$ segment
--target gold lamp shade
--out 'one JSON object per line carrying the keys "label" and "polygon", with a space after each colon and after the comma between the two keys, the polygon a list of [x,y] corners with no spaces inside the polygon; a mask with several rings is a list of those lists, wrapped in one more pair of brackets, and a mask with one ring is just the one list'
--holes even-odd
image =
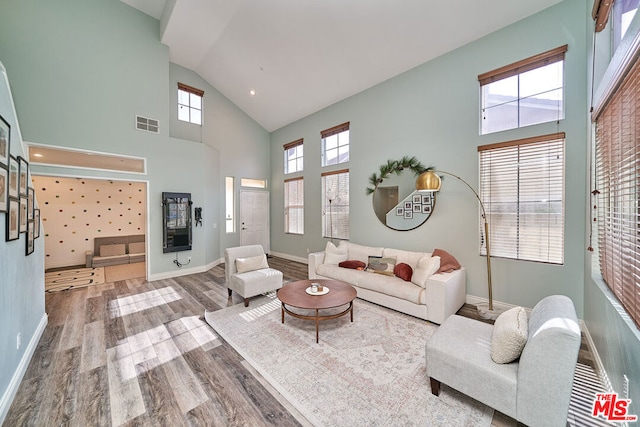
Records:
{"label": "gold lamp shade", "polygon": [[417,191],[428,191],[432,192],[439,191],[441,187],[441,178],[437,174],[432,171],[426,171],[421,174],[417,177],[415,185]]}

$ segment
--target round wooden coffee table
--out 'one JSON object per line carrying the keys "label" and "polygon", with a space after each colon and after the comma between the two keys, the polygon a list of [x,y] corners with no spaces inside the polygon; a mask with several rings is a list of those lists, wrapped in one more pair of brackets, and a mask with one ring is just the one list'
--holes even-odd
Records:
{"label": "round wooden coffee table", "polygon": [[[282,304],[282,322],[284,324],[285,312],[294,317],[307,320],[314,320],[316,325],[316,342],[319,343],[319,321],[334,319],[349,313],[353,323],[353,301],[357,295],[355,288],[347,283],[333,280],[317,279],[315,280],[303,280],[290,283],[284,286],[277,291],[277,296]],[[329,292],[324,295],[310,295],[305,291],[313,283],[317,283],[329,288]],[[321,310],[339,307],[348,303],[348,307],[342,312],[323,315],[319,311]],[[293,312],[287,306],[294,307],[302,309],[315,310],[315,315],[307,315]]]}

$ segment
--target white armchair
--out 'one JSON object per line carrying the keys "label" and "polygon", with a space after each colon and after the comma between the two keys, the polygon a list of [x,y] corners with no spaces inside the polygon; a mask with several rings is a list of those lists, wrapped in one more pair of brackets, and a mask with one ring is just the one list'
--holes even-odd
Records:
{"label": "white armchair", "polygon": [[231,296],[233,290],[244,298],[244,304],[246,308],[249,304],[249,298],[258,295],[281,288],[283,281],[283,274],[278,270],[269,268],[262,245],[250,245],[225,249],[225,275],[229,296]]}

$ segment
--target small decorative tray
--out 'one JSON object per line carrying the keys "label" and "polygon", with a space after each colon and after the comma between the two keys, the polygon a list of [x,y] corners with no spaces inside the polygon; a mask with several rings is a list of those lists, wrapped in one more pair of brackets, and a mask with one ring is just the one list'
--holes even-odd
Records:
{"label": "small decorative tray", "polygon": [[323,286],[323,291],[313,292],[311,287],[307,287],[305,290],[307,294],[312,295],[318,296],[320,295],[324,295],[328,293],[330,289],[326,286]]}

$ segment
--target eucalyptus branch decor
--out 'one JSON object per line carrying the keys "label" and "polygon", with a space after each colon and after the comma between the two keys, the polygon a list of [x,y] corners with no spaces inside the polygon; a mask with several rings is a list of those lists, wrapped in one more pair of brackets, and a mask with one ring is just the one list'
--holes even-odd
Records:
{"label": "eucalyptus branch decor", "polygon": [[418,176],[424,172],[429,171],[434,169],[434,167],[426,167],[415,157],[405,156],[399,160],[388,160],[387,163],[381,165],[379,169],[379,173],[374,173],[370,176],[369,181],[370,187],[367,187],[366,192],[368,195],[374,193],[377,187],[388,177],[393,174],[399,175],[405,169],[409,170],[416,176]]}

